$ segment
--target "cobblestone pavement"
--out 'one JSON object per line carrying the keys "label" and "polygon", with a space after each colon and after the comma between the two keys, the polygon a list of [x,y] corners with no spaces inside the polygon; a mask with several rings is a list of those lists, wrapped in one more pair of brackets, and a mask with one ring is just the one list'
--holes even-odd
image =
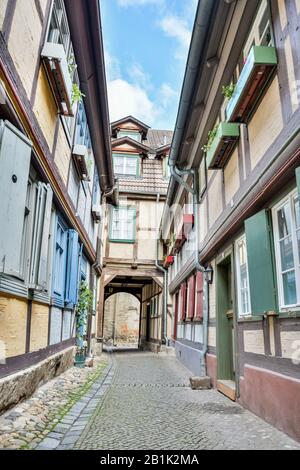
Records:
{"label": "cobblestone pavement", "polygon": [[100,400],[93,416],[75,445],[76,449],[144,449],[187,450],[210,449],[300,449],[300,445],[262,420],[214,390],[202,391],[192,391],[189,386],[189,372],[173,357],[161,354],[134,352],[113,354],[114,369],[111,373],[112,381]]}
{"label": "cobblestone pavement", "polygon": [[[64,434],[68,432],[70,419],[70,414],[75,417],[75,413],[80,414],[82,402],[88,403],[92,388],[105,377],[105,372],[108,365],[108,361],[104,355],[98,360],[94,360],[94,367],[87,367],[82,369],[74,367],[71,368],[64,373],[40,387],[29,400],[24,401],[4,414],[0,418],[0,449],[33,449],[37,447],[45,439],[49,446],[55,444],[52,436],[64,438]],[[52,434],[54,429],[61,434]],[[81,427],[81,432],[85,428]]]}

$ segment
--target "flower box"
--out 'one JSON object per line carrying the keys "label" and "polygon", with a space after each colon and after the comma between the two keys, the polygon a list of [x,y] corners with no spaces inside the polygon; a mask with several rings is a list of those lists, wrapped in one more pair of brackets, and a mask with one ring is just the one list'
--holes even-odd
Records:
{"label": "flower box", "polygon": [[210,169],[220,169],[224,167],[234,148],[240,135],[239,123],[231,123],[223,122],[219,124],[219,125],[215,136],[207,152],[207,167]]}
{"label": "flower box", "polygon": [[172,264],[173,266],[174,260],[174,256],[168,255],[170,256],[166,256],[166,257],[163,264],[164,268],[169,268]]}
{"label": "flower box", "polygon": [[236,85],[234,93],[227,106],[226,111],[226,115],[227,121],[234,122],[247,122],[254,107],[257,101],[277,65],[277,58],[276,49],[273,47],[257,46],[253,46],[246,61],[238,81]]}

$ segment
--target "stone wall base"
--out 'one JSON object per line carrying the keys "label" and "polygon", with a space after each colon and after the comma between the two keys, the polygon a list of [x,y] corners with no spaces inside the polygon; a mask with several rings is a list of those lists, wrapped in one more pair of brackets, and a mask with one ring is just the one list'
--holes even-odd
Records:
{"label": "stone wall base", "polygon": [[1,414],[26,399],[30,398],[37,388],[57,376],[64,372],[73,365],[74,361],[75,347],[71,347],[60,352],[33,366],[19,372],[0,379],[0,414]]}
{"label": "stone wall base", "polygon": [[161,350],[161,345],[160,343],[148,342],[142,340],[140,348],[141,350],[154,352],[155,353],[159,353]]}
{"label": "stone wall base", "polygon": [[240,397],[239,402],[245,407],[271,424],[300,442],[300,380],[261,368],[246,365],[244,371],[244,376],[240,378]]}

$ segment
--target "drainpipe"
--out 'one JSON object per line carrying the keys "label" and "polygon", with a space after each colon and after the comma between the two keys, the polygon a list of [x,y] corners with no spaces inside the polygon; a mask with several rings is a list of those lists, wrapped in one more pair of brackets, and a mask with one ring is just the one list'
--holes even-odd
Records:
{"label": "drainpipe", "polygon": [[[198,200],[198,187],[196,173],[196,169],[190,169],[180,170],[170,159],[169,163],[171,175],[174,179],[190,193],[193,195],[193,210],[194,218],[195,240],[195,264],[196,270],[202,272],[204,276],[204,297],[203,320],[203,347],[201,353],[201,376],[206,376],[206,357],[208,345],[208,309],[209,289],[207,280],[205,278],[205,267],[200,263],[199,250],[199,223]],[[182,176],[189,176],[190,174],[193,178],[193,187],[189,186]]]}
{"label": "drainpipe", "polygon": [[[157,234],[156,256],[156,260],[155,262],[156,268],[164,274],[163,293],[163,333],[162,331],[163,340],[164,344],[168,345],[169,344],[169,340],[167,336],[167,313],[168,291],[168,270],[162,267],[159,263],[159,249],[160,233],[160,229],[159,227]],[[160,200],[160,195],[158,192],[156,202],[158,206],[158,204]]]}

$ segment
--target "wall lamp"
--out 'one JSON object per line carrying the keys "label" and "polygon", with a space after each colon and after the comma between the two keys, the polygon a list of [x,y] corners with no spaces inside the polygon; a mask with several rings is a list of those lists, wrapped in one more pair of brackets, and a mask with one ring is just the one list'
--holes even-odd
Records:
{"label": "wall lamp", "polygon": [[212,284],[213,280],[213,269],[211,265],[208,265],[205,270],[204,275],[205,273],[205,279],[208,284]]}

